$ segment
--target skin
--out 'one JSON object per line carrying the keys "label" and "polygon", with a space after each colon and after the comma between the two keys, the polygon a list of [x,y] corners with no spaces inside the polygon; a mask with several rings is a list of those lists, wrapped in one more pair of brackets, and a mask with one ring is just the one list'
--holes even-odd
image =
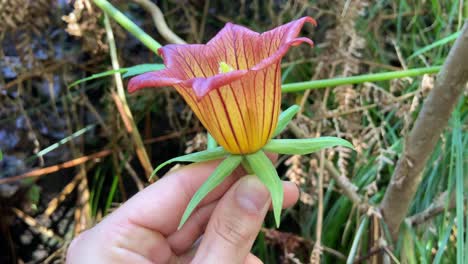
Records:
{"label": "skin", "polygon": [[[244,176],[245,172],[239,168],[204,199],[182,228],[177,230],[180,219],[192,196],[220,162],[205,162],[186,166],[171,173],[138,193],[94,227],[86,231],[73,240],[67,253],[67,263],[220,263],[235,264],[240,263],[253,264],[262,262],[250,252],[255,239],[259,232],[265,216],[271,205],[270,194],[256,176]],[[292,206],[299,198],[299,189],[292,183],[283,181],[284,191],[284,207]]]}

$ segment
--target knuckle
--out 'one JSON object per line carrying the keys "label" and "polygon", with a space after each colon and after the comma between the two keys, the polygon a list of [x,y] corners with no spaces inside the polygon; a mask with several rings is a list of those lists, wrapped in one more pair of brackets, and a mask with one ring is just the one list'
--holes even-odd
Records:
{"label": "knuckle", "polygon": [[215,219],[213,228],[215,233],[221,238],[230,244],[234,246],[238,246],[243,244],[248,241],[251,237],[248,226],[244,222],[236,218],[232,217],[221,217],[216,220]]}

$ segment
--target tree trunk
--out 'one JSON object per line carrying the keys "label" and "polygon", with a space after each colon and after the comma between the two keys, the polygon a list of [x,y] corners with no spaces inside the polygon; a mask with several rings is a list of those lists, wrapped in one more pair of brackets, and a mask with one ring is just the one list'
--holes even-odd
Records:
{"label": "tree trunk", "polygon": [[407,213],[411,200],[412,200],[422,178],[424,167],[434,148],[440,135],[447,124],[453,110],[468,80],[468,19],[465,23],[460,35],[453,46],[442,68],[437,77],[434,87],[429,94],[413,127],[407,138],[404,151],[398,162],[397,166],[380,207],[385,221],[394,239],[398,236],[400,225]]}

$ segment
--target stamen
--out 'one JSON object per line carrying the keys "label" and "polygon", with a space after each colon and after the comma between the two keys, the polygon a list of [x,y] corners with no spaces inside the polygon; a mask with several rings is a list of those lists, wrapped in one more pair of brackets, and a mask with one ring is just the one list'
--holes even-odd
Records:
{"label": "stamen", "polygon": [[227,73],[235,70],[234,69],[234,68],[226,63],[222,61],[222,62],[219,63],[219,73]]}

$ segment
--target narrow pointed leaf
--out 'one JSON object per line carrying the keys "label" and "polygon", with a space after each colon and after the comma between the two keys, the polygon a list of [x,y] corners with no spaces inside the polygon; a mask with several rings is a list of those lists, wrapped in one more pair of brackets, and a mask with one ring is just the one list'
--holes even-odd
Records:
{"label": "narrow pointed leaf", "polygon": [[148,72],[161,70],[165,68],[164,64],[139,64],[141,65],[136,65],[131,67],[125,68],[128,70],[122,75],[125,79],[126,78],[141,74]]}
{"label": "narrow pointed leaf", "polygon": [[181,219],[178,229],[182,227],[196,207],[202,201],[205,196],[220,184],[222,183],[224,179],[232,173],[239,165],[244,157],[237,155],[231,155],[221,162],[218,166],[209,177],[196,192],[189,203]]}
{"label": "narrow pointed leaf", "polygon": [[269,143],[262,148],[266,151],[271,152],[282,154],[292,154],[302,155],[312,153],[325,148],[337,146],[341,146],[348,147],[354,149],[353,145],[348,141],[340,138],[334,137],[322,137],[318,138],[298,139],[272,139]]}
{"label": "narrow pointed leaf", "polygon": [[171,163],[178,162],[201,162],[214,160],[219,159],[226,157],[229,153],[225,151],[222,147],[218,147],[211,149],[207,150],[189,154],[186,155],[173,158],[161,164],[155,169],[151,175],[150,179],[152,179],[160,169],[167,165]]}
{"label": "narrow pointed leaf", "polygon": [[67,86],[69,87],[66,88],[70,88],[79,84],[85,82],[95,79],[101,78],[112,75],[116,73],[122,73],[127,71],[127,68],[121,68],[119,69],[106,71],[91,75],[91,76],[84,78],[78,80]]}
{"label": "narrow pointed leaf", "polygon": [[293,105],[291,106],[280,114],[277,126],[274,132],[272,137],[276,137],[278,135],[285,129],[288,124],[296,114],[299,110],[301,108],[297,105]]}
{"label": "narrow pointed leaf", "polygon": [[271,196],[273,209],[275,221],[278,228],[280,224],[280,219],[284,195],[282,182],[279,177],[277,173],[276,169],[269,158],[265,154],[262,150],[255,153],[245,156],[248,163],[254,172],[265,185],[269,191]]}
{"label": "narrow pointed leaf", "polygon": [[152,71],[155,71],[164,69],[164,64],[139,64],[141,65],[137,65],[125,68],[121,68],[119,69],[106,71],[91,75],[91,76],[84,78],[78,80],[69,85],[68,88],[70,88],[79,84],[85,82],[96,79],[101,78],[108,76],[110,76],[116,73],[123,73],[122,77],[126,78]]}
{"label": "narrow pointed leaf", "polygon": [[352,244],[350,252],[347,259],[346,264],[350,264],[354,263],[356,254],[357,254],[359,243],[364,232],[365,232],[365,228],[367,225],[368,221],[368,217],[366,215],[361,222]]}

